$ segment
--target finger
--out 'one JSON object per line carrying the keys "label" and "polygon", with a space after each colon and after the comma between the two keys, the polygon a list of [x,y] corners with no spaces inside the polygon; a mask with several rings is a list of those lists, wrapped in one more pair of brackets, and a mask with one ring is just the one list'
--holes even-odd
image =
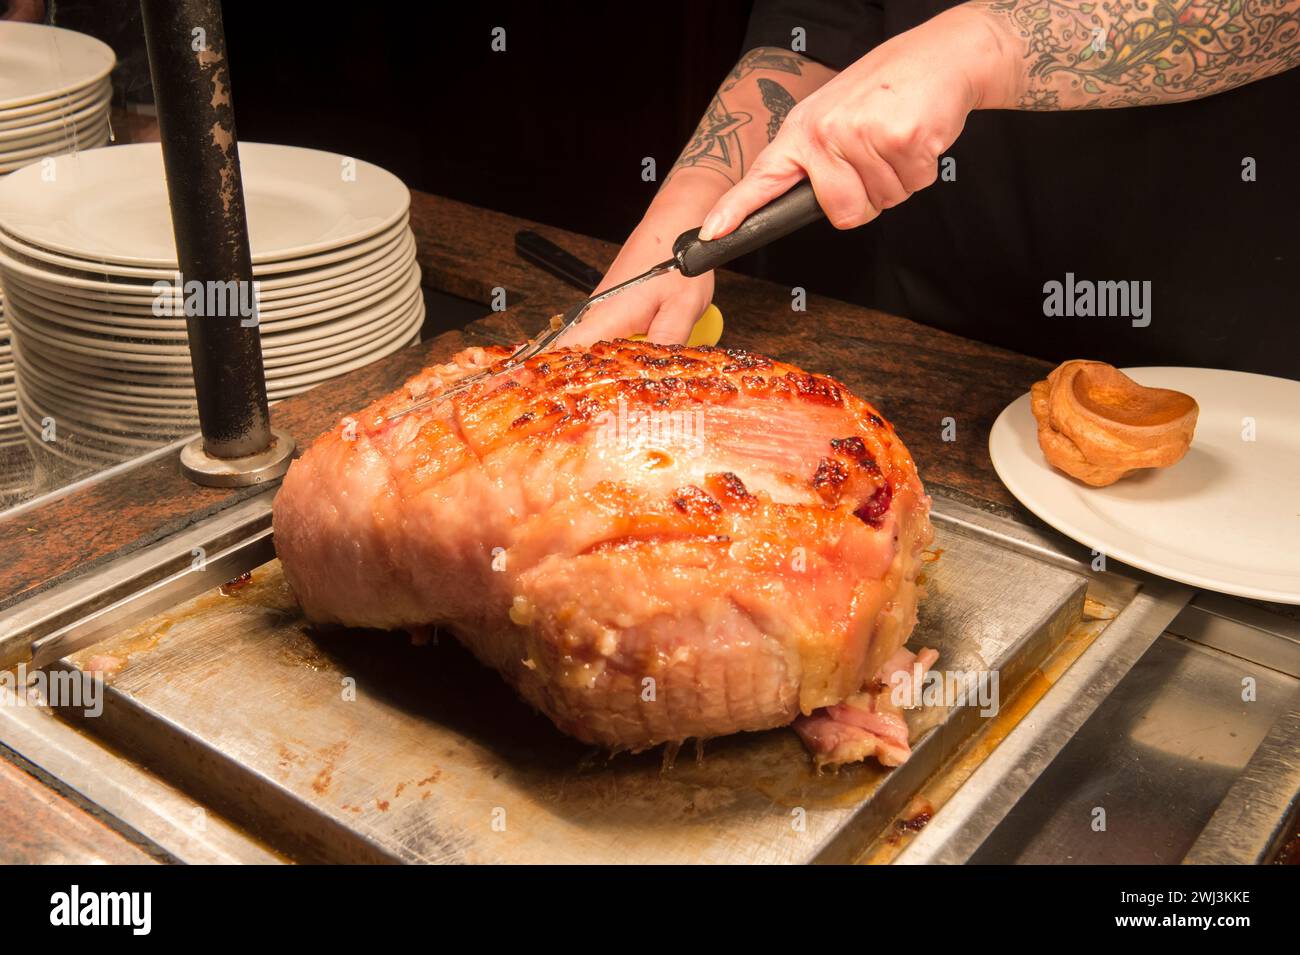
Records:
{"label": "finger", "polygon": [[893,169],[895,175],[908,194],[930,186],[938,177],[938,159],[942,152],[942,141],[914,132],[905,134],[885,132],[878,134],[878,139],[864,146],[876,154]]}
{"label": "finger", "polygon": [[867,190],[859,173],[849,162],[832,152],[820,151],[808,157],[806,166],[818,203],[832,224],[839,229],[850,229],[861,225],[876,217],[879,211],[872,203]]}
{"label": "finger", "polygon": [[933,184],[938,179],[938,159],[921,153],[914,153],[907,156],[893,159],[890,164],[903,188],[910,194],[921,190]]}
{"label": "finger", "polygon": [[684,344],[688,339],[704,307],[698,303],[690,296],[678,296],[662,305],[651,321],[646,335],[649,341],[665,344]]}
{"label": "finger", "polygon": [[763,150],[748,173],[720,198],[705,218],[699,234],[702,240],[715,239],[730,233],[750,214],[786,192],[805,176],[804,169],[791,157],[779,134],[777,139]]}
{"label": "finger", "polygon": [[578,324],[568,329],[557,341],[559,347],[587,347],[601,340],[610,340],[644,332],[658,309],[658,298],[630,291],[617,295],[589,310]]}
{"label": "finger", "polygon": [[902,184],[892,166],[862,139],[854,139],[845,143],[841,154],[856,172],[867,194],[870,204],[877,210],[883,211],[899,204],[909,197],[910,191]]}

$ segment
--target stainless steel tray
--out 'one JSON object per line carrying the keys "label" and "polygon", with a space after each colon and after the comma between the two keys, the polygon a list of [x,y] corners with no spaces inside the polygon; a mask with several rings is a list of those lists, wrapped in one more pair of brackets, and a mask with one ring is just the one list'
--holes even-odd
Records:
{"label": "stainless steel tray", "polygon": [[[373,632],[311,632],[299,614],[274,560],[254,570],[252,583],[229,593],[207,592],[72,656],[69,666],[120,659],[122,667],[111,677],[104,713],[84,726],[182,781],[188,790],[297,855],[311,859],[440,862],[717,862],[846,859],[859,847],[851,837],[886,825],[930,774],[977,725],[976,706],[919,714],[929,723],[912,761],[893,773],[868,764],[818,776],[790,730],[710,740],[699,758],[688,749],[667,766],[661,752],[607,759],[562,735],[449,638],[431,647],[413,647],[404,635]],[[1074,573],[1001,550],[958,529],[940,531],[915,642],[938,648],[945,669],[992,670],[1012,685],[1040,661],[1081,616],[1086,580]]]}
{"label": "stainless steel tray", "polygon": [[[561,735],[449,637],[436,646],[413,647],[404,636],[374,632],[314,632],[302,620],[269,553],[269,493],[5,616],[0,634],[0,662],[31,645],[38,661],[71,673],[113,662],[103,714],[92,719],[69,707],[46,727],[0,715],[0,740],[81,790],[102,792],[124,756],[141,764],[172,815],[163,821],[131,804],[120,787],[102,796],[178,858],[269,861],[277,851],[307,861],[501,862],[835,862],[867,857],[879,861],[966,861],[1003,825],[1023,813],[1027,795],[1188,602],[1190,590],[1125,571],[1095,571],[1087,558],[1051,535],[936,495],[936,542],[914,645],[938,648],[940,670],[997,671],[1002,712],[988,719],[974,705],[914,711],[914,757],[896,771],[865,764],[818,776],[790,730],[744,734],[686,748],[671,761],[659,752],[609,759]],[[89,737],[114,747],[107,775],[80,748]],[[207,834],[197,834],[175,818],[187,799],[198,819],[218,818]],[[920,805],[935,819],[918,834],[896,827]],[[255,567],[251,584],[222,594],[214,585]],[[1260,637],[1258,647],[1276,662],[1279,643]],[[196,551],[210,558],[187,569],[185,562]]]}

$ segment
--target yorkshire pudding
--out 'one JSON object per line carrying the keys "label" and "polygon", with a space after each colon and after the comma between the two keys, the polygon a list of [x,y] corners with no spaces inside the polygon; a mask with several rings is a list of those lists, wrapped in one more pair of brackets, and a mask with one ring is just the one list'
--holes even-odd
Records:
{"label": "yorkshire pudding", "polygon": [[1191,444],[1199,409],[1195,399],[1179,391],[1143,387],[1109,364],[1074,359],[1064,363],[1031,387],[1031,407],[1037,421],[1039,444],[1049,464],[1091,486],[1106,486],[1137,469],[1167,467],[1182,459]]}

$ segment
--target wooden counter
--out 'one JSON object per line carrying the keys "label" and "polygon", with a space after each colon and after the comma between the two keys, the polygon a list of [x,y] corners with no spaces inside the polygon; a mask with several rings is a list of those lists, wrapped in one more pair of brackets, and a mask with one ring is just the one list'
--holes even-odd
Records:
{"label": "wooden counter", "polygon": [[9,761],[0,753],[0,865],[30,865],[149,864],[158,861],[81,807]]}

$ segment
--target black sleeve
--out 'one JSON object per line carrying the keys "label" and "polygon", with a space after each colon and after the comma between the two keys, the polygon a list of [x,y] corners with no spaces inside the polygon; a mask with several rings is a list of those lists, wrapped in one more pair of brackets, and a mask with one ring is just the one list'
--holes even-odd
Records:
{"label": "black sleeve", "polygon": [[742,54],[758,47],[766,46],[790,49],[793,29],[803,27],[806,34],[806,49],[800,52],[809,58],[838,71],[846,67],[885,39],[881,0],[756,0],[747,28]]}

